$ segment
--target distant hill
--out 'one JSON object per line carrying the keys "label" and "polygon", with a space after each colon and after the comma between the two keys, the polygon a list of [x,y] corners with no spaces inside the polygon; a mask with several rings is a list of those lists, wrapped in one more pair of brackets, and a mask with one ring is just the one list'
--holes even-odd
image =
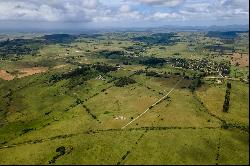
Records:
{"label": "distant hill", "polygon": [[213,31],[218,31],[222,32],[233,31],[249,31],[249,25],[234,25],[218,26],[215,25],[211,26],[181,26],[167,25],[162,27],[156,28],[153,29],[158,30],[163,30],[174,31],[172,32],[177,31],[177,32],[180,31],[206,31],[204,32]]}
{"label": "distant hill", "polygon": [[58,33],[77,34],[82,33],[86,33],[91,34],[89,33],[116,32],[164,32],[162,33],[171,32],[201,32],[218,31],[222,32],[231,31],[249,31],[249,26],[247,25],[236,25],[216,26],[217,25],[209,26],[189,26],[169,25],[163,25],[165,26],[151,27],[134,27],[124,28],[106,27],[88,28],[84,27],[80,28],[68,28],[64,27],[56,28],[42,28],[38,27],[34,28],[28,27],[30,28],[22,28],[16,27],[8,28],[0,27],[0,33],[51,33],[49,34]]}

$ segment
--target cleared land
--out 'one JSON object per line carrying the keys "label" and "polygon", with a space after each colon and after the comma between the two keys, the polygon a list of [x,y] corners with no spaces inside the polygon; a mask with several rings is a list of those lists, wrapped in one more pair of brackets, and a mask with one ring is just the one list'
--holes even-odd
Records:
{"label": "cleared land", "polygon": [[[248,69],[245,65],[249,55],[244,53],[241,58],[240,53],[248,51],[248,46],[241,37],[248,37],[248,33],[240,34],[241,38],[235,38],[231,44],[225,43],[221,45],[217,45],[218,39],[222,44],[224,39],[204,32],[196,33],[185,32],[172,34],[166,33],[140,33],[125,32],[116,33],[85,35],[71,35],[61,34],[37,37],[33,42],[32,36],[28,39],[18,40],[14,37],[9,43],[0,43],[1,54],[0,69],[0,164],[115,164],[119,165],[130,164],[229,164],[249,164],[249,98]],[[223,112],[225,103],[228,86],[230,86],[230,97],[228,105],[228,112]],[[232,53],[232,46],[236,52]]]}
{"label": "cleared land", "polygon": [[4,70],[0,70],[0,78],[2,78],[4,80],[12,80],[15,78],[10,74],[8,73]]}

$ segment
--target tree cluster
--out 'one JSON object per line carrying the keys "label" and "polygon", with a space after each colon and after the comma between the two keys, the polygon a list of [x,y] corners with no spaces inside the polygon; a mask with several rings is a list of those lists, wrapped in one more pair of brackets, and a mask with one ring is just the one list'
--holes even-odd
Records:
{"label": "tree cluster", "polygon": [[188,88],[193,92],[199,87],[201,86],[203,82],[202,81],[200,76],[196,78],[195,78],[191,83]]}
{"label": "tree cluster", "polygon": [[231,87],[231,83],[228,82],[227,84],[226,95],[225,93],[225,98],[223,106],[223,112],[228,112],[229,111],[230,97]]}
{"label": "tree cluster", "polygon": [[129,77],[123,77],[119,78],[119,79],[116,83],[115,81],[115,86],[119,87],[123,87],[127,85],[136,83],[137,82],[133,79]]}
{"label": "tree cluster", "polygon": [[180,41],[175,34],[176,33],[157,33],[147,36],[141,36],[132,38],[132,40],[142,42],[148,45],[157,45],[161,44],[166,45],[164,44],[171,45],[172,45],[179,41]]}

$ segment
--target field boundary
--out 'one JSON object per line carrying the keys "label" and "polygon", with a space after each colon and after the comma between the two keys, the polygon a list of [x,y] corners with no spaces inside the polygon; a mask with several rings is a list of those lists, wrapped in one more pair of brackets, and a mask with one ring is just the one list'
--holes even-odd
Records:
{"label": "field boundary", "polygon": [[30,140],[13,144],[11,145],[5,145],[1,147],[0,148],[0,149],[11,148],[23,145],[30,144],[37,144],[41,143],[58,139],[63,139],[73,137],[78,135],[91,134],[96,134],[104,132],[114,132],[137,131],[142,131],[165,130],[186,130],[190,129],[195,130],[209,129],[213,130],[220,129],[224,129],[220,127],[188,127],[170,126],[168,127],[148,127],[134,128],[130,128],[125,130],[120,128],[112,129],[100,130],[102,129],[92,130],[82,132],[67,134],[60,135],[54,136],[47,138],[43,138],[34,140]]}
{"label": "field boundary", "polygon": [[174,86],[168,93],[153,104],[149,107],[143,112],[134,119],[132,120],[121,128],[122,129],[123,129],[132,123],[139,118],[144,114],[150,110],[152,108],[158,104],[168,96],[175,88],[182,80],[182,79],[178,81]]}
{"label": "field boundary", "polygon": [[121,165],[121,164],[128,156],[136,147],[141,140],[144,136],[147,131],[146,129],[136,141],[134,146],[132,146],[131,150],[128,150],[123,156],[120,160],[121,161],[118,161],[116,165]]}

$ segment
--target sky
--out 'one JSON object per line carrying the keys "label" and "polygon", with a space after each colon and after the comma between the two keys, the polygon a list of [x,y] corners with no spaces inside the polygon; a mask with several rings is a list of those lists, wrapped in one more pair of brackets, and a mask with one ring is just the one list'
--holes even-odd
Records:
{"label": "sky", "polygon": [[120,27],[154,27],[166,25],[199,26],[222,25],[242,24],[246,26],[249,22],[249,0],[0,0],[0,27],[10,28],[49,27],[81,28]]}

